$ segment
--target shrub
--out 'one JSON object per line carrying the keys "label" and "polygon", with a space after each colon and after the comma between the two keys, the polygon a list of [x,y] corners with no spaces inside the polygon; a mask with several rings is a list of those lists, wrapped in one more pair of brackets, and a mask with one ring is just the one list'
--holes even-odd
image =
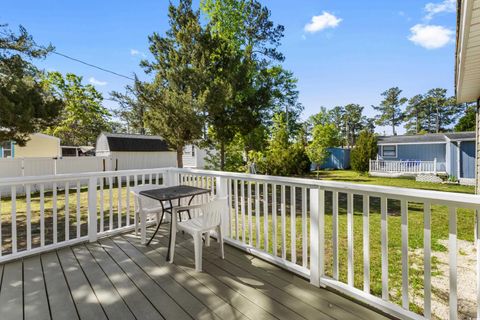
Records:
{"label": "shrub", "polygon": [[376,158],[378,150],[377,143],[377,136],[373,132],[367,131],[362,131],[360,134],[355,146],[351,152],[351,165],[352,169],[358,172],[368,172],[369,168],[369,160],[372,160]]}

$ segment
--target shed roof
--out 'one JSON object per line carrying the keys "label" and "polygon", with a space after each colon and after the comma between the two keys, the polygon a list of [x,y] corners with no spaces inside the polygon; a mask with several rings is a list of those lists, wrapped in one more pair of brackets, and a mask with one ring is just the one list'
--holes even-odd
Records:
{"label": "shed roof", "polygon": [[153,136],[134,134],[125,134],[105,133],[101,133],[106,137],[110,151],[135,151],[140,152],[145,151],[150,152],[167,151],[171,151],[171,150],[165,140],[158,136]]}
{"label": "shed roof", "polygon": [[386,136],[380,136],[378,139],[378,144],[404,144],[427,143],[441,143],[449,141],[468,140],[475,140],[475,132],[471,131],[467,132],[458,132],[440,133],[417,135],[408,135]]}

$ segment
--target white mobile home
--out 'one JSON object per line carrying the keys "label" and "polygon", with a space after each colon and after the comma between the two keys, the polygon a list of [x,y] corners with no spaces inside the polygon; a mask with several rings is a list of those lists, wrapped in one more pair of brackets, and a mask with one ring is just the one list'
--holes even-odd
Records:
{"label": "white mobile home", "polygon": [[184,149],[182,158],[183,160],[183,166],[186,168],[191,168],[204,169],[205,167],[205,159],[207,156],[207,150],[194,145],[188,145],[184,147]]}
{"label": "white mobile home", "polygon": [[106,168],[113,170],[144,169],[151,168],[172,167],[176,167],[176,152],[171,150],[163,139],[158,136],[152,136],[132,134],[123,134],[101,133],[97,139],[96,148],[96,156],[109,157],[112,159],[112,168]]}

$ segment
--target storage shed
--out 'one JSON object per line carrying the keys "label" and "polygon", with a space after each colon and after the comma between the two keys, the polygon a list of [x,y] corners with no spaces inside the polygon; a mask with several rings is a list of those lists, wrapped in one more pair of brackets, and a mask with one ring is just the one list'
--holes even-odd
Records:
{"label": "storage shed", "polygon": [[116,170],[141,169],[169,167],[176,167],[176,152],[170,149],[166,142],[160,136],[154,136],[130,134],[101,133],[97,139],[96,148],[96,156],[110,157],[112,160],[112,167],[105,169]]}
{"label": "storage shed", "polygon": [[52,158],[61,156],[60,140],[59,138],[41,133],[34,133],[29,136],[27,143],[23,146],[17,145],[15,142],[11,141],[0,143],[0,158],[32,158],[47,157]]}

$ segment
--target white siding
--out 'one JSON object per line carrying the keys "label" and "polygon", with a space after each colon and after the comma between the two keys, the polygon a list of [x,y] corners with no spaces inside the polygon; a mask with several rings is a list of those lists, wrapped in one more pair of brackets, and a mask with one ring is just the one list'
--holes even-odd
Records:
{"label": "white siding", "polygon": [[166,152],[111,152],[110,155],[112,159],[112,170],[145,169],[153,168],[172,167],[176,167],[176,152],[164,151]]}

